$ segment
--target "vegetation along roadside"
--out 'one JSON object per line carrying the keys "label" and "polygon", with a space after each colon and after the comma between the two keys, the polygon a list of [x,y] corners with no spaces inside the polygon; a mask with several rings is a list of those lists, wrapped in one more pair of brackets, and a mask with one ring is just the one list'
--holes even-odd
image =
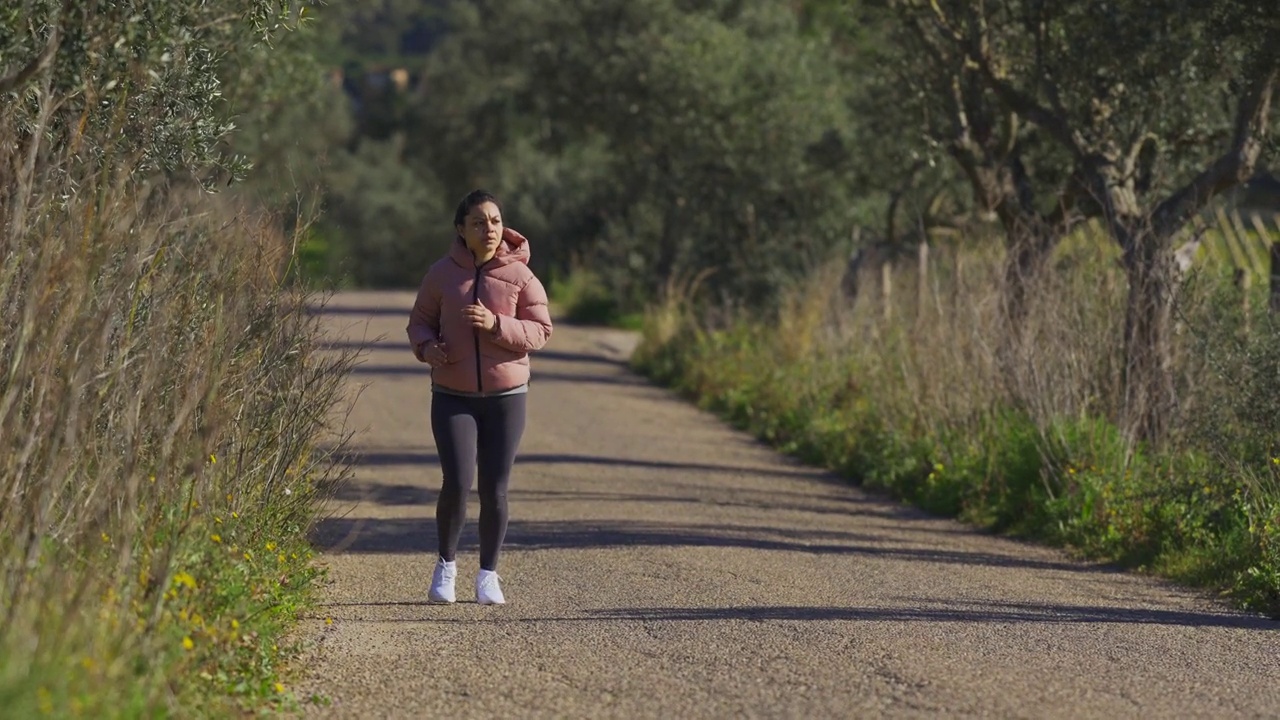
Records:
{"label": "vegetation along roadside", "polygon": [[287,707],[294,702],[282,669],[292,650],[282,639],[293,617],[308,604],[315,574],[306,534],[324,490],[340,471],[316,443],[336,400],[349,355],[322,352],[310,296],[294,288],[294,250],[306,224],[269,211],[246,189],[262,179],[263,164],[250,169],[230,131],[236,123],[267,128],[275,109],[304,101],[311,87],[296,78],[324,79],[304,53],[295,52],[306,18],[304,5],[256,0],[184,3],[156,1],[132,3],[24,2],[0,13],[0,288],[0,703],[9,717],[224,717]]}

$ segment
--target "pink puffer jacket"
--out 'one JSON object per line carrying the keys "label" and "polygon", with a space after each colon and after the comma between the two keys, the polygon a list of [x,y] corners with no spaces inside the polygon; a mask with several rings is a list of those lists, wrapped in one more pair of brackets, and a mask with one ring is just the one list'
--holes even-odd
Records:
{"label": "pink puffer jacket", "polygon": [[[528,353],[542,348],[551,336],[552,328],[545,289],[527,265],[530,255],[529,244],[525,236],[505,227],[502,242],[493,258],[479,268],[460,238],[456,238],[448,254],[432,265],[422,281],[407,329],[409,343],[419,358],[424,343],[437,340],[445,344],[448,362],[431,370],[432,384],[456,391],[488,394],[512,389],[527,383],[530,375]],[[463,308],[478,301],[497,316],[497,328],[492,332],[473,328],[463,314]]]}

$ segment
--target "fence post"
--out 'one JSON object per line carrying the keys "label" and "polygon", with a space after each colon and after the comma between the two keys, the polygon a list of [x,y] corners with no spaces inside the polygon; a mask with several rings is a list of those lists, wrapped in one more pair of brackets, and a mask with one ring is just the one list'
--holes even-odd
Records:
{"label": "fence post", "polygon": [[1251,274],[1247,268],[1238,267],[1233,270],[1233,282],[1236,288],[1241,291],[1242,304],[1241,309],[1242,313],[1243,325],[1246,335],[1250,334],[1251,324],[1250,312],[1251,310],[1250,293],[1251,287]]}
{"label": "fence post", "polygon": [[928,301],[929,291],[929,246],[927,240],[922,239],[918,247],[918,292],[916,312],[916,320],[918,326],[923,323]]}
{"label": "fence post", "polygon": [[880,268],[881,280],[881,296],[883,319],[886,324],[891,321],[892,315],[892,272],[891,261],[886,258],[882,263]]}
{"label": "fence post", "polygon": [[1272,313],[1280,313],[1280,241],[1273,241],[1270,246],[1270,275],[1269,298],[1269,308]]}

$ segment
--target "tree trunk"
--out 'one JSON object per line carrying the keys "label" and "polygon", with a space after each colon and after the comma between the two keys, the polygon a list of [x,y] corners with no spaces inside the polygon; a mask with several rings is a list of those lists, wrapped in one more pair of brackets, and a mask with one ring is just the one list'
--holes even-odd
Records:
{"label": "tree trunk", "polygon": [[1002,297],[1005,317],[1011,332],[1018,333],[1025,321],[1028,310],[1027,304],[1034,291],[1034,287],[1046,265],[1056,239],[1051,232],[1042,229],[1038,231],[1011,231],[1008,237],[1005,267],[1005,284]]}
{"label": "tree trunk", "polygon": [[1173,258],[1167,243],[1150,231],[1140,230],[1133,238],[1124,259],[1129,286],[1124,339],[1124,394],[1121,423],[1131,441],[1159,443],[1168,433],[1177,406],[1172,357],[1172,315],[1175,286]]}
{"label": "tree trunk", "polygon": [[1054,247],[1061,236],[1061,232],[1038,223],[1030,228],[1025,223],[1011,227],[1007,226],[1004,285],[1002,289],[1001,304],[1003,327],[999,335],[996,356],[1006,391],[1015,398],[1026,386],[1023,381],[1022,364],[1030,305]]}

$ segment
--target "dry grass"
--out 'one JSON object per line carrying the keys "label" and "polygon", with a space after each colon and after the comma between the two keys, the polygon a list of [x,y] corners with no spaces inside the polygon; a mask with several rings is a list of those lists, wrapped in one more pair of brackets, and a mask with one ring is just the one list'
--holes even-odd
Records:
{"label": "dry grass", "polygon": [[[274,666],[248,663],[244,644],[268,643],[278,617],[304,599],[310,582],[305,534],[315,513],[317,494],[335,470],[314,442],[334,403],[350,356],[318,353],[318,328],[305,296],[284,284],[293,244],[271,219],[206,194],[68,174],[63,182],[45,181],[25,196],[25,221],[2,236],[0,283],[0,685],[0,702],[19,716],[37,712],[94,716],[228,710],[208,697],[272,695]],[[252,647],[247,654],[273,661],[281,650]],[[70,160],[53,168],[75,170]]]}

